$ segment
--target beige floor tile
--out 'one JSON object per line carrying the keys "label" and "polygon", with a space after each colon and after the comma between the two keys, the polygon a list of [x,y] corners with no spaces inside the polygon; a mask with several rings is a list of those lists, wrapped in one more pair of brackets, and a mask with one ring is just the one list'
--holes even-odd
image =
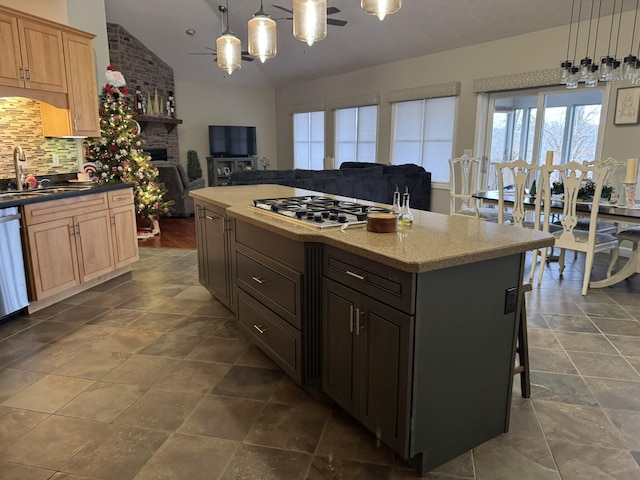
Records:
{"label": "beige floor tile", "polygon": [[98,381],[57,411],[57,414],[71,417],[82,418],[106,422],[112,421],[139,399],[145,392],[144,388],[137,386],[105,382]]}
{"label": "beige floor tile", "polygon": [[64,417],[53,415],[46,419],[36,426],[15,442],[0,452],[0,460],[55,470],[61,467],[76,454],[107,426],[103,423],[80,419]]}
{"label": "beige floor tile", "polygon": [[90,380],[54,375],[49,375],[34,383],[2,403],[6,406],[49,413],[55,412],[92,385],[94,381]]}

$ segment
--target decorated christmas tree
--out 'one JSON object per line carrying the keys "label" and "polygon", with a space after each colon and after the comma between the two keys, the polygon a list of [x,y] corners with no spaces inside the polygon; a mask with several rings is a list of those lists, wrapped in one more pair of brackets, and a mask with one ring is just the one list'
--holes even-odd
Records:
{"label": "decorated christmas tree", "polygon": [[95,164],[95,172],[98,182],[107,183],[134,183],[134,201],[137,215],[140,220],[144,221],[158,215],[169,215],[171,202],[162,200],[166,191],[163,184],[158,182],[158,171],[151,162],[151,157],[143,151],[144,140],[141,138],[139,125],[132,117],[132,101],[129,95],[124,77],[114,67],[108,66],[106,74],[106,85],[101,94],[99,106],[101,137],[92,140],[86,147],[86,158]]}

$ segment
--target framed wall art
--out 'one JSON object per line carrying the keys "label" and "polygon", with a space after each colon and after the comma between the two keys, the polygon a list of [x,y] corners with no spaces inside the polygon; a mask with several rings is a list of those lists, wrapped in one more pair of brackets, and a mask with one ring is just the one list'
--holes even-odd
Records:
{"label": "framed wall art", "polygon": [[636,124],[640,123],[640,87],[628,87],[617,89],[616,107],[614,119],[614,125],[623,125]]}

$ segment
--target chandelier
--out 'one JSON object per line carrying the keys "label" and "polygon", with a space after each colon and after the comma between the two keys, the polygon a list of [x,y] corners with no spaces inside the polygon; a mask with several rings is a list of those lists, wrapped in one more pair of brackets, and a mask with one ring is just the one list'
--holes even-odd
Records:
{"label": "chandelier", "polygon": [[224,70],[230,75],[235,71],[241,69],[241,41],[229,30],[228,13],[228,0],[227,0],[226,7],[220,6],[219,9],[222,13],[223,24],[224,26],[224,18],[226,15],[226,28],[221,35],[216,41],[217,65],[219,69]]}
{"label": "chandelier", "polygon": [[361,0],[361,6],[366,13],[373,14],[377,15],[380,21],[384,19],[386,15],[394,13],[398,11],[402,6],[402,0]]}
{"label": "chandelier", "polygon": [[[604,0],[591,0],[590,5],[588,0],[583,6],[584,0],[579,0],[576,17],[576,0],[572,0],[571,16],[569,26],[566,60],[561,62],[559,78],[559,84],[565,84],[567,88],[577,88],[580,82],[584,82],[585,87],[594,87],[600,82],[618,82],[625,81],[636,84],[640,84],[640,46],[638,46],[638,56],[630,52],[621,62],[617,57],[621,31],[624,0],[613,0],[613,7],[609,24],[607,50],[605,55],[601,57],[599,66],[596,62],[597,44],[600,31],[600,24]],[[587,20],[588,9],[588,31],[586,35],[586,43],[583,47],[586,55],[577,63],[581,20]],[[629,52],[634,51],[636,29],[640,0],[636,0],[635,12]],[[573,61],[569,57],[573,43]],[[615,46],[612,51],[612,45],[615,41]],[[618,2],[620,6],[619,12],[617,8]]]}
{"label": "chandelier", "polygon": [[260,0],[260,10],[255,13],[253,17],[248,23],[248,51],[251,56],[259,58],[263,64],[267,59],[275,58],[277,51],[277,38],[276,23],[263,9],[263,2]]}

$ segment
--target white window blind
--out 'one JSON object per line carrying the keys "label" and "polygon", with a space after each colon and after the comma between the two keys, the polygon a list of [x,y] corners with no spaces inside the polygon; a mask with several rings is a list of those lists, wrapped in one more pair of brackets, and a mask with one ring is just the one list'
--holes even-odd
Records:
{"label": "white window blind", "polygon": [[344,162],[376,162],[376,156],[377,124],[377,113],[378,109],[377,105],[352,108],[337,109],[335,112],[336,130],[335,141],[335,159],[337,168]]}
{"label": "white window blind", "polygon": [[442,97],[394,103],[392,108],[394,121],[393,130],[391,164],[398,165],[412,163],[422,166],[432,174],[432,182],[449,182],[449,171],[448,160],[452,157],[454,128],[456,97]]}
{"label": "white window blind", "polygon": [[294,168],[319,170],[323,169],[324,147],[324,111],[297,113],[293,115],[294,131]]}

